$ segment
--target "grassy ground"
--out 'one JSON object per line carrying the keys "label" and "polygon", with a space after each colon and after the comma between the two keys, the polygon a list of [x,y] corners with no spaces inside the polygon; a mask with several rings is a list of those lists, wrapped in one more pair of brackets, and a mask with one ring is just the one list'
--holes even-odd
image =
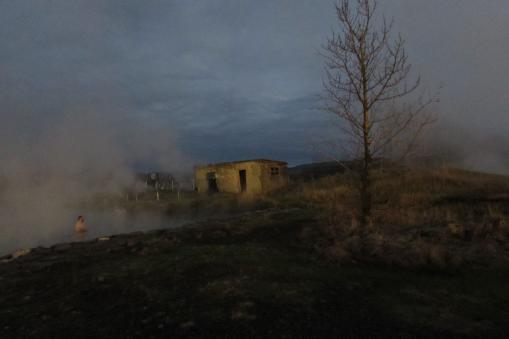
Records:
{"label": "grassy ground", "polygon": [[[51,248],[38,248],[23,256],[0,263],[0,338],[36,337],[41,338],[164,338],[171,337],[194,338],[408,338],[453,337],[464,338],[509,337],[509,266],[506,261],[509,251],[504,231],[507,209],[505,194],[509,191],[506,178],[448,170],[444,172],[414,172],[396,176],[381,172],[377,185],[383,185],[384,194],[377,203],[376,221],[371,236],[359,243],[353,210],[355,199],[350,181],[344,177],[325,178],[317,181],[296,184],[285,191],[257,202],[231,201],[231,197],[218,197],[211,201],[215,208],[238,213],[248,209],[260,210],[192,225],[177,231],[159,231],[115,236],[103,241],[57,245]],[[487,221],[499,224],[469,237],[451,232],[451,223],[476,230]],[[198,204],[192,199],[187,206]]]}
{"label": "grassy ground", "polygon": [[470,269],[442,270],[433,266],[413,270],[396,266],[337,264],[325,260],[301,241],[301,230],[315,221],[308,213],[301,210],[289,210],[284,212],[258,212],[226,221],[212,221],[204,225],[175,232],[166,231],[118,236],[107,240],[56,246],[51,249],[35,249],[30,254],[0,265],[0,337],[5,338],[30,337],[69,338],[113,337],[186,337],[249,338],[272,337],[282,338],[395,337],[462,337],[509,336],[509,292],[506,287],[509,280],[509,269]]}
{"label": "grassy ground", "polygon": [[431,263],[441,266],[451,266],[464,264],[489,265],[507,264],[509,260],[509,177],[492,175],[446,168],[433,170],[380,170],[376,172],[374,185],[375,199],[371,224],[364,230],[367,235],[364,239],[359,239],[360,228],[357,217],[358,198],[353,180],[346,175],[332,176],[316,180],[294,183],[288,190],[273,197],[274,206],[299,206],[312,210],[321,224],[309,234],[312,242],[317,243],[324,254],[342,261],[350,260],[373,261],[413,266]]}

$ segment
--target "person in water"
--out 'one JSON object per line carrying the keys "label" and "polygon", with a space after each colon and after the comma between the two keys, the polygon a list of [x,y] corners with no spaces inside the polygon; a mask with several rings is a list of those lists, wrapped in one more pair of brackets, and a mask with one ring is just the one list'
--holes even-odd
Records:
{"label": "person in water", "polygon": [[87,232],[87,226],[86,226],[84,217],[80,215],[77,219],[75,225],[75,232],[79,234],[82,234]]}

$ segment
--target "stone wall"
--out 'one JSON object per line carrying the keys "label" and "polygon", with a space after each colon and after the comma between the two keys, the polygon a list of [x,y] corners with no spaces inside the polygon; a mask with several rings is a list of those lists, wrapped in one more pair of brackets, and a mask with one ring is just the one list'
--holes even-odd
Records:
{"label": "stone wall", "polygon": [[198,192],[205,193],[209,191],[209,181],[208,177],[209,173],[214,173],[218,190],[220,192],[237,193],[241,193],[241,185],[239,171],[246,170],[246,193],[253,194],[259,194],[271,191],[286,185],[288,182],[287,168],[285,163],[272,161],[262,160],[264,161],[248,161],[227,163],[202,166],[197,166],[195,174],[196,185]]}

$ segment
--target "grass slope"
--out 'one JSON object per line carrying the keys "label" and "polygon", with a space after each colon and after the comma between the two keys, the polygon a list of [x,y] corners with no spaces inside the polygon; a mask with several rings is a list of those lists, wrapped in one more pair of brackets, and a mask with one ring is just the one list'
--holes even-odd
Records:
{"label": "grass slope", "polygon": [[0,265],[0,338],[115,338],[363,338],[509,337],[509,326],[506,321],[509,317],[509,269],[472,269],[467,267],[443,270],[434,266],[414,268],[365,264],[336,264],[325,260],[303,239],[304,229],[316,226],[317,218],[303,208],[249,213],[232,219],[211,221],[176,231],[160,231],[116,236],[104,241],[58,245],[51,248],[34,249],[30,254]]}

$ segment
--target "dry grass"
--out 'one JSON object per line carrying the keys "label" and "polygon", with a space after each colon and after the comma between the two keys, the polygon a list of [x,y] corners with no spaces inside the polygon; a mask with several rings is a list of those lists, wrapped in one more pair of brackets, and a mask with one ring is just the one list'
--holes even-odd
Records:
{"label": "dry grass", "polygon": [[477,173],[448,168],[430,170],[380,170],[374,174],[376,178],[374,188],[376,200],[371,223],[364,231],[360,229],[356,216],[358,196],[352,179],[344,175],[333,176],[295,185],[279,201],[288,201],[289,197],[316,212],[321,225],[319,241],[315,246],[329,258],[340,261],[361,260],[373,260],[404,265],[430,265],[441,267],[475,261],[481,259],[508,259],[509,229],[509,177]]}

